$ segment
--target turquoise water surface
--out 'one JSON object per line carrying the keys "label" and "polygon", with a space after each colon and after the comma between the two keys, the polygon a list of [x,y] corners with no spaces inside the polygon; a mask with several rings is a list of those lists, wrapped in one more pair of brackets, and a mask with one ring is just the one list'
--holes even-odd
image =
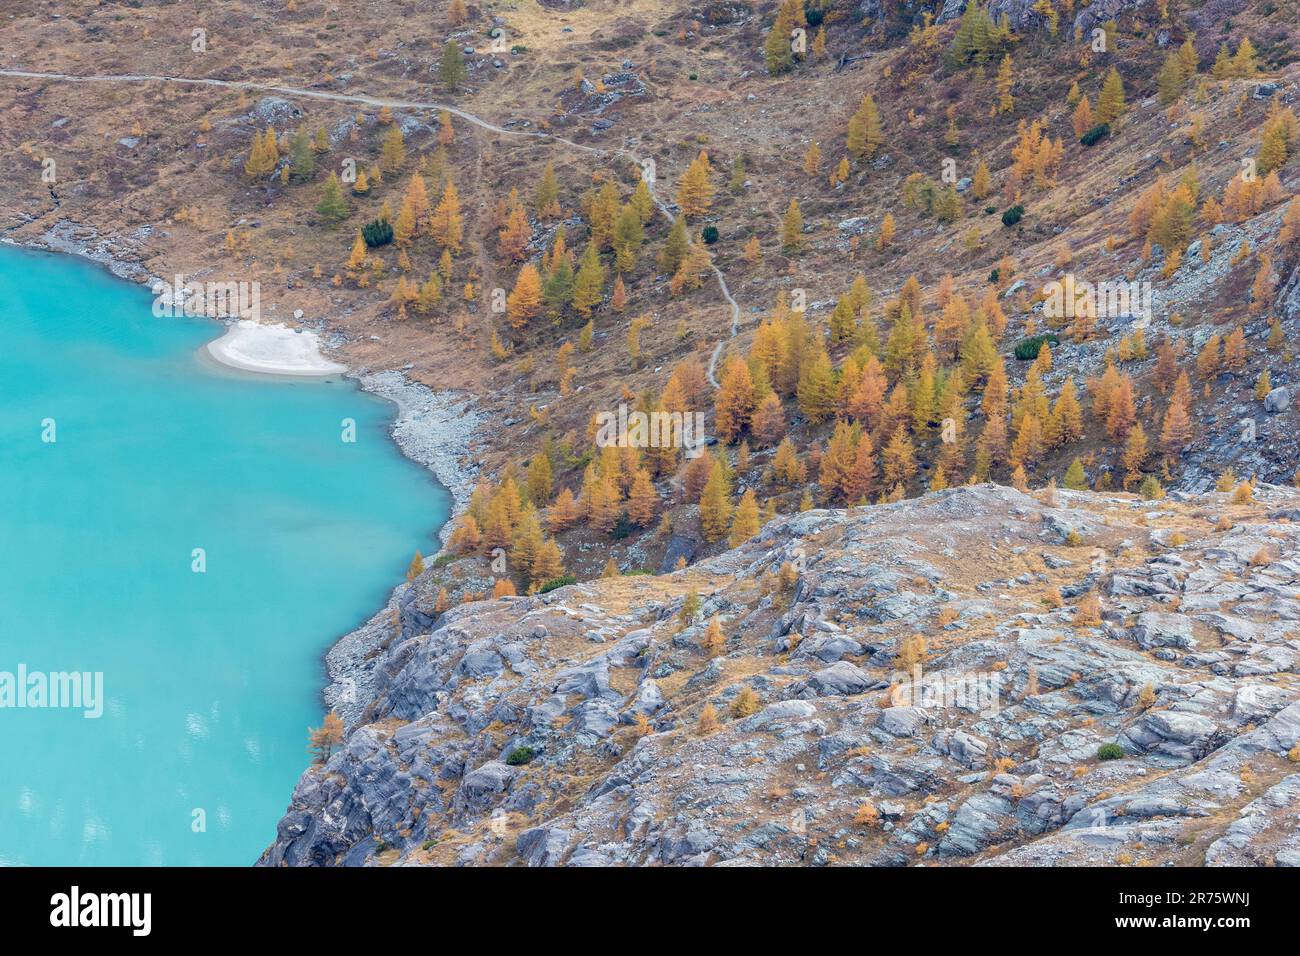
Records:
{"label": "turquoise water surface", "polygon": [[[147,289],[120,281],[85,261],[0,247],[0,681],[6,672],[103,672],[103,715],[89,720],[81,710],[0,707],[0,865],[248,865],[271,840],[298,776],[308,763],[306,728],[321,723],[322,652],[380,607],[417,548],[429,554],[450,500],[425,471],[400,456],[386,434],[394,409],[344,381],[279,380],[222,370],[196,354],[222,327],[202,318],[154,318]],[[344,418],[356,420],[356,442],[342,441]],[[206,572],[193,571],[197,548],[205,553]]]}

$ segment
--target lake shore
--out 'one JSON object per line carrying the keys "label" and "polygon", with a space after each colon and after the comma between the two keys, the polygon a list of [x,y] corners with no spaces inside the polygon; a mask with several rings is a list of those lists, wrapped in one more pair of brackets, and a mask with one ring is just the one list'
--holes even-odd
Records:
{"label": "lake shore", "polygon": [[[474,453],[483,422],[482,415],[476,410],[472,396],[436,391],[410,380],[400,371],[350,373],[363,390],[394,403],[398,411],[389,433],[402,454],[431,471],[452,497],[451,513],[438,534],[445,547],[455,518],[466,510],[480,471]],[[374,698],[374,668],[380,657],[374,653],[391,635],[391,618],[408,586],[404,581],[391,592],[387,603],[366,622],[337,640],[323,656],[329,683],[322,692],[326,706],[337,714],[349,729],[358,722],[367,704]]]}
{"label": "lake shore", "polygon": [[[397,409],[388,433],[401,454],[429,471],[452,497],[451,510],[437,535],[445,546],[456,517],[465,510],[480,473],[477,453],[483,419],[471,394],[435,390],[409,379],[402,370],[353,369],[329,358],[318,332],[304,326],[299,332],[283,324],[261,325],[243,320],[230,325],[224,335],[205,346],[205,358],[242,371],[276,376],[329,377],[341,375],[354,381],[364,391],[391,402]],[[388,638],[392,614],[407,586],[404,582],[394,588],[385,604],[362,624],[332,641],[321,654],[326,682],[321,695],[326,708],[335,710],[349,728],[355,724],[373,696],[375,649]],[[79,256],[97,263],[119,278],[152,287],[155,280],[131,257],[136,254],[128,242],[88,234],[62,220],[31,242],[4,241],[23,248]]]}
{"label": "lake shore", "polygon": [[243,318],[229,324],[224,335],[206,345],[209,355],[219,363],[241,370],[257,373],[296,377],[327,377],[344,373],[348,367],[325,357],[320,348],[319,338],[313,331],[292,329],[282,323],[264,324]]}

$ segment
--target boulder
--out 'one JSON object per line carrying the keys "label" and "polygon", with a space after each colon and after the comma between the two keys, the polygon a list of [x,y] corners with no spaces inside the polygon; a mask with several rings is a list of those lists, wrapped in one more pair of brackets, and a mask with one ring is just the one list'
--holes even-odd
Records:
{"label": "boulder", "polygon": [[929,719],[929,714],[924,708],[909,706],[897,706],[881,709],[877,724],[878,728],[896,737],[909,737],[916,736],[920,729]]}
{"label": "boulder", "polygon": [[883,681],[877,680],[857,666],[845,661],[840,661],[819,671],[811,677],[796,691],[795,696],[801,698],[831,696],[849,696],[863,693],[870,689],[885,686]]}
{"label": "boulder", "polygon": [[1130,635],[1142,649],[1149,650],[1155,647],[1176,647],[1189,649],[1194,646],[1192,621],[1184,615],[1159,612],[1145,612],[1138,615],[1135,626],[1130,630]]}

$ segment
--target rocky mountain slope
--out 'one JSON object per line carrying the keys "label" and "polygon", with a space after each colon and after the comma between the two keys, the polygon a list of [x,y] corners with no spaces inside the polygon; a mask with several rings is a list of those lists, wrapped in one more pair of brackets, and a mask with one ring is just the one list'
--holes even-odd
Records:
{"label": "rocky mountain slope", "polygon": [[1300,700],[1299,491],[1261,484],[1254,494],[1178,494],[1153,502],[1127,495],[1043,490],[1032,495],[988,483],[852,510],[815,510],[776,519],[741,547],[669,575],[604,578],[533,596],[467,603],[435,616],[419,579],[403,599],[400,623],[372,653],[375,695],[330,760],[305,772],[262,865],[830,865],[986,864],[1283,865],[1300,863]]}

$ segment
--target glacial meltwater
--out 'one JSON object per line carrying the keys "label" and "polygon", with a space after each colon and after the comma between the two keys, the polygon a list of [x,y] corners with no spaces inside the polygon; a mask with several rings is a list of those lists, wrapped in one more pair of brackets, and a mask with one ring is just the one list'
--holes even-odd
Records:
{"label": "glacial meltwater", "polygon": [[[323,654],[332,641],[377,611],[417,550],[429,554],[449,508],[449,496],[424,470],[400,456],[386,432],[396,410],[346,381],[272,379],[218,368],[198,352],[223,329],[208,318],[154,318],[150,293],[77,258],[0,248],[0,865],[251,865],[272,837],[299,775],[309,762],[307,729],[322,721]],[[355,441],[346,440],[347,420],[355,421]]]}

